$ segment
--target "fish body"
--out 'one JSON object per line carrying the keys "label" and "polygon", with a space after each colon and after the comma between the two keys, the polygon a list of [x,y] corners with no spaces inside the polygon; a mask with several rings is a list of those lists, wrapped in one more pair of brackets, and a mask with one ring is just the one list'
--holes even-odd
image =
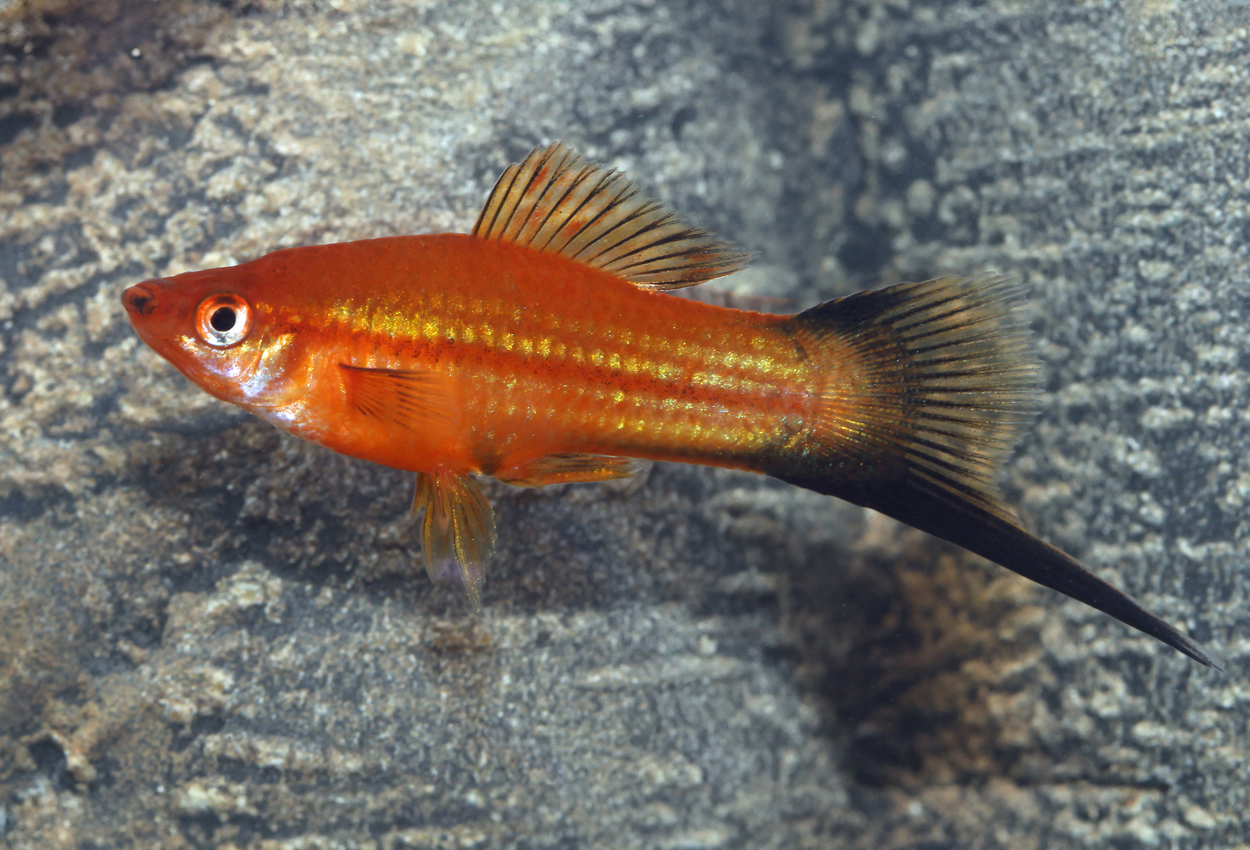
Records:
{"label": "fish body", "polygon": [[664,292],[734,271],[747,257],[644,198],[618,174],[596,168],[556,144],[507,169],[471,233],[395,237],[281,250],[238,266],[144,281],[122,295],[133,325],[143,340],[205,390],[301,437],[346,454],[419,474],[413,511],[421,512],[423,556],[431,577],[461,579],[476,605],[494,542],[493,512],[472,478],[482,474],[522,486],[605,480],[631,475],[639,458],[749,469],[883,511],[1110,613],[1202,662],[1217,666],[1215,657],[1066,555],[1022,530],[993,495],[993,475],[1027,419],[1035,372],[1020,311],[1021,288],[1003,278],[943,279],[861,293],[790,316],[741,311],[674,297]]}
{"label": "fish body", "polygon": [[[144,332],[145,340],[217,397],[253,410],[289,431],[340,452],[404,470],[488,474],[511,480],[541,456],[564,453],[640,457],[733,466],[761,471],[768,457],[783,449],[788,428],[810,416],[813,369],[800,357],[783,317],[724,308],[658,293],[556,255],[458,234],[395,237],[279,251],[224,272],[197,273],[148,286],[158,299],[199,286],[205,298],[228,278],[231,291],[248,295],[255,322],[268,336],[254,340],[260,366],[248,381],[234,368],[213,379],[195,359],[178,358],[187,341],[163,328]],[[381,414],[359,403],[358,373],[340,367],[421,376],[426,408]],[[280,299],[271,293],[282,280]]]}

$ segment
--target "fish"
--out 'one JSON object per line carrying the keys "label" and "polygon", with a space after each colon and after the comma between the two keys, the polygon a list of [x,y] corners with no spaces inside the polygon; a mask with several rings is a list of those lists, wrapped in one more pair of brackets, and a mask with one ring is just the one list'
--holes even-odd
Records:
{"label": "fish", "polygon": [[872,509],[958,546],[1116,618],[1209,667],[1223,669],[1223,660],[1063,552],[1025,530],[995,492],[998,470],[1032,417],[1038,371],[1024,315],[1024,286],[1006,276],[946,277],[858,292],[791,315],[736,310],[670,294],[743,268],[750,255],[685,222],[615,170],[599,167],[558,143],[539,148],[504,170],[470,232],[400,236],[282,249],[241,264],[147,280],[125,289],[121,299],[137,336],[200,388],[297,436],[343,454],[417,474],[414,500],[424,565],[431,579],[461,581],[476,609],[496,540],[494,512],[477,481],[481,475],[524,488],[631,477],[645,461],[681,462],[747,470]]}

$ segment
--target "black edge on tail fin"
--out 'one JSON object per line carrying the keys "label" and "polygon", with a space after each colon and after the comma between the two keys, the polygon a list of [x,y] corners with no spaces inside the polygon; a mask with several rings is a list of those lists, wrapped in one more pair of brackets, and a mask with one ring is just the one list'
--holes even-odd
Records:
{"label": "black edge on tail fin", "polygon": [[991,277],[966,280],[948,278],[860,293],[823,304],[792,317],[790,327],[799,345],[815,364],[823,380],[815,417],[803,451],[771,472],[787,482],[868,507],[962,547],[1030,579],[1091,606],[1163,642],[1206,666],[1223,669],[1222,660],[1065,554],[1022,529],[994,496],[994,476],[1030,415],[1036,369],[1022,315],[1023,289],[1008,279]]}

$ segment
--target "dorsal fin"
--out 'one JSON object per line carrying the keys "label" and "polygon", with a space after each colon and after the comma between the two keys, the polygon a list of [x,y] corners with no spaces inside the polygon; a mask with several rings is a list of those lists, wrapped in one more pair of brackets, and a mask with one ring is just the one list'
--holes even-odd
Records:
{"label": "dorsal fin", "polygon": [[523,162],[510,165],[497,182],[471,233],[478,238],[509,242],[542,252],[554,253],[651,288],[665,290],[686,287],[736,271],[745,265],[750,256],[699,229],[687,226],[662,205],[647,198],[620,173],[591,164],[560,143],[534,149]]}

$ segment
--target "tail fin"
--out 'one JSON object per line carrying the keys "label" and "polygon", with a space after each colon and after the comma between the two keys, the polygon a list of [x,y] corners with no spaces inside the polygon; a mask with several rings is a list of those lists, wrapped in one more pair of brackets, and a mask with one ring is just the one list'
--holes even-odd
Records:
{"label": "tail fin", "polygon": [[1085,568],[1074,559],[1023,530],[995,498],[993,476],[1030,416],[1036,369],[1021,312],[1023,287],[1005,278],[988,277],[969,281],[947,278],[864,292],[817,306],[791,319],[794,336],[825,375],[811,440],[802,460],[772,472],[790,483],[872,508],[957,545],[1106,613],[1154,637],[1207,666],[1224,669],[1220,659]]}

